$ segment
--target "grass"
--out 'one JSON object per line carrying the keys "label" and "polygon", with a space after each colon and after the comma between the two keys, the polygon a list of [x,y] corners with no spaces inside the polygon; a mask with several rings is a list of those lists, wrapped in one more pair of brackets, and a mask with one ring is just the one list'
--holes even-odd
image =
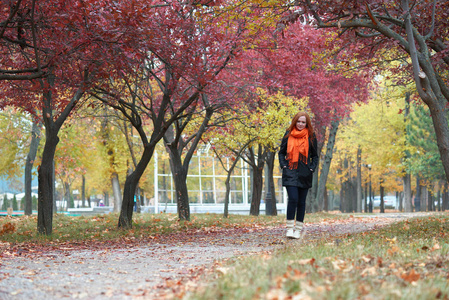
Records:
{"label": "grass", "polygon": [[[177,214],[162,213],[158,214],[133,214],[133,228],[129,230],[117,230],[118,214],[111,214],[92,216],[82,216],[74,217],[61,214],[55,214],[53,220],[53,231],[51,236],[37,234],[37,216],[0,217],[0,241],[13,244],[22,243],[31,243],[44,244],[50,241],[54,243],[87,241],[91,240],[102,241],[116,240],[125,237],[143,238],[157,235],[208,227],[220,227],[227,228],[232,227],[271,226],[279,226],[284,223],[285,215],[277,216],[266,216],[262,215],[257,217],[245,215],[231,215],[226,220],[219,214],[192,214],[190,221],[179,221]],[[346,215],[340,214],[319,213],[306,216],[309,222],[319,222],[326,219],[336,219],[347,218]]]}
{"label": "grass", "polygon": [[[240,257],[226,263],[203,280],[199,288],[189,294],[189,299],[372,299],[449,299],[449,214],[408,220],[379,230],[300,243],[293,241],[274,253],[247,257]],[[49,243],[56,245],[68,242],[112,241],[127,238],[142,239],[152,236],[205,228],[229,228],[267,226],[281,226],[285,221],[285,215],[273,217],[269,216],[260,216],[232,215],[227,220],[218,214],[192,214],[190,221],[179,221],[176,214],[159,213],[161,214],[134,214],[132,230],[117,230],[118,214],[113,214],[83,217],[71,217],[60,214],[55,215],[53,221],[53,233],[50,237],[37,234],[37,216],[9,217],[0,218],[0,246],[31,243],[44,245]],[[306,215],[307,223],[318,223],[331,219],[348,219],[351,215],[334,213],[317,213]]]}
{"label": "grass", "polygon": [[199,288],[188,299],[449,299],[449,214],[436,217],[417,218],[394,224],[381,230],[302,243],[289,243],[285,248],[269,255],[255,256],[239,258],[229,264],[217,269],[214,280],[210,280]]}

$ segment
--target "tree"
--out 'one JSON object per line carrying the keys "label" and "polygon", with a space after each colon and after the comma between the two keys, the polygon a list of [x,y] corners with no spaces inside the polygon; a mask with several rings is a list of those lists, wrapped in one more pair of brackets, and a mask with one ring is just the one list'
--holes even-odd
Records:
{"label": "tree", "polygon": [[[210,94],[202,93],[199,103],[186,111],[185,117],[181,117],[174,121],[174,122],[167,131],[164,136],[164,140],[166,148],[170,156],[170,164],[174,180],[177,198],[178,215],[181,220],[190,220],[189,202],[187,184],[187,179],[190,162],[192,157],[196,150],[198,145],[201,140],[203,135],[209,127],[217,126],[227,121],[219,118],[215,119],[217,123],[212,120],[213,114],[225,106],[226,102],[216,100],[214,105],[209,100]],[[225,101],[227,98],[222,97]]]}
{"label": "tree", "polygon": [[[406,149],[405,136],[403,117],[400,113],[404,106],[404,94],[406,89],[389,85],[389,81],[379,76],[379,83],[369,102],[363,105],[355,105],[349,119],[345,120],[340,130],[337,142],[337,159],[342,167],[339,176],[345,182],[349,182],[356,188],[356,183],[351,180],[362,165],[371,165],[371,175],[374,188],[380,190],[382,186],[388,191],[398,191],[402,187],[396,179],[402,177],[404,171],[402,162],[403,154]],[[361,150],[361,163],[357,164],[357,157],[359,146]],[[349,210],[356,209],[358,203],[350,203]],[[355,199],[357,194],[351,190],[347,192],[355,195]],[[355,168],[348,166],[357,166]]]}
{"label": "tree", "polygon": [[[174,1],[161,6],[153,7],[154,14],[148,29],[148,50],[139,67],[127,74],[123,74],[120,80],[99,87],[95,93],[97,98],[118,110],[129,119],[140,136],[144,150],[140,160],[133,172],[128,175],[125,183],[121,213],[118,227],[131,228],[134,195],[138,183],[153,154],[156,144],[165,134],[167,129],[177,120],[184,117],[188,119],[190,114],[195,113],[194,109],[189,108],[199,104],[201,95],[209,85],[216,81],[219,74],[249,41],[253,33],[244,26],[250,26],[246,18],[231,18],[227,13],[228,7],[186,3],[182,4]],[[147,121],[151,122],[153,131],[150,138],[145,132],[142,126]],[[185,194],[177,194],[179,204],[184,203],[183,211],[188,211]],[[186,220],[190,217],[183,212],[179,217]],[[151,39],[158,35],[161,39]],[[181,178],[179,185],[185,180]],[[181,164],[178,160],[176,167]]]}
{"label": "tree", "polygon": [[336,136],[340,122],[339,120],[335,120],[337,121],[332,121],[327,140],[325,156],[324,157],[324,161],[322,162],[322,166],[320,176],[319,185],[317,191],[317,197],[316,197],[321,209],[327,210],[327,202],[325,202],[325,192],[327,180],[332,159],[334,148]]}
{"label": "tree", "polygon": [[9,201],[5,192],[2,203],[2,210],[6,211],[9,207]]}
{"label": "tree", "polygon": [[[298,98],[308,97],[309,101],[308,108],[313,114],[314,127],[318,138],[318,153],[320,153],[325,141],[326,129],[330,127],[331,123],[339,120],[349,113],[350,107],[353,102],[364,102],[367,98],[367,88],[370,78],[369,73],[356,71],[346,71],[341,68],[338,60],[334,59],[331,53],[337,51],[344,53],[348,51],[329,42],[333,35],[317,31],[309,24],[297,22],[286,27],[284,22],[280,22],[275,32],[281,32],[282,36],[278,35],[276,39],[268,39],[263,46],[254,49],[254,56],[258,57],[260,68],[262,69],[259,81],[271,92],[281,89],[285,94]],[[318,170],[314,174],[314,182],[308,196],[308,210],[317,211],[321,200],[316,197],[318,186]]]}
{"label": "tree", "polygon": [[411,154],[406,163],[413,175],[418,174],[423,178],[431,181],[444,179],[444,170],[441,161],[436,141],[435,132],[432,126],[432,121],[430,115],[429,109],[421,103],[417,103],[411,107],[410,118],[407,124],[407,139],[408,143],[412,148]]}
{"label": "tree", "polygon": [[[59,131],[71,112],[78,107],[85,92],[98,81],[104,78],[112,78],[115,74],[111,70],[120,72],[129,68],[141,51],[145,52],[147,48],[142,46],[141,28],[131,21],[130,14],[136,15],[132,3],[122,7],[120,3],[112,3],[93,0],[89,1],[54,1],[50,3],[34,2],[24,2],[20,9],[23,15],[29,10],[34,13],[32,20],[38,20],[30,32],[26,31],[23,37],[25,41],[38,41],[33,50],[37,52],[35,56],[38,66],[47,66],[46,76],[43,78],[15,83],[8,81],[2,83],[3,98],[0,103],[0,107],[10,104],[23,108],[32,113],[36,110],[40,111],[45,130],[45,144],[39,169],[39,191],[38,232],[50,235],[52,230],[53,198],[53,161],[56,148],[59,141],[58,135]],[[12,55],[18,65],[25,63],[25,58],[20,55],[20,49],[16,47]],[[141,9],[140,14],[147,13]]]}
{"label": "tree", "polygon": [[[412,175],[415,175],[417,179],[416,196],[421,202],[421,210],[426,210],[423,199],[419,192],[422,186],[428,190],[431,196],[433,195],[434,185],[440,192],[445,181],[444,169],[442,165],[436,141],[435,133],[428,108],[421,103],[412,103],[409,118],[407,124],[407,141],[410,148],[409,155],[406,160],[405,164]],[[433,211],[433,201],[429,201],[432,197],[427,197],[429,206],[428,209]],[[441,197],[438,197],[438,202]]]}
{"label": "tree", "polygon": [[449,180],[449,131],[446,108],[449,97],[449,88],[445,79],[449,60],[447,53],[447,46],[444,41],[446,40],[448,23],[447,13],[449,6],[448,1],[422,1],[411,5],[408,0],[393,3],[385,1],[370,1],[366,2],[354,1],[337,2],[333,1],[314,1],[306,0],[299,3],[303,9],[302,13],[312,14],[318,28],[336,28],[342,33],[338,36],[349,45],[355,45],[359,40],[366,45],[357,53],[371,59],[374,53],[379,53],[384,49],[400,49],[411,58],[412,76],[415,82],[419,96],[430,109],[439,149],[447,180]]}

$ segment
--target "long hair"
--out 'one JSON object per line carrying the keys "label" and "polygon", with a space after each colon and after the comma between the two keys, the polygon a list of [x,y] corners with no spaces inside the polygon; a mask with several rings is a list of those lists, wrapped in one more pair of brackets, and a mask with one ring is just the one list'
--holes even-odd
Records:
{"label": "long hair", "polygon": [[306,112],[298,112],[293,118],[291,123],[288,129],[289,133],[289,135],[296,126],[296,124],[298,120],[301,116],[305,116],[306,118],[306,128],[307,128],[309,132],[309,136],[312,137],[314,133],[313,127],[309,116]]}

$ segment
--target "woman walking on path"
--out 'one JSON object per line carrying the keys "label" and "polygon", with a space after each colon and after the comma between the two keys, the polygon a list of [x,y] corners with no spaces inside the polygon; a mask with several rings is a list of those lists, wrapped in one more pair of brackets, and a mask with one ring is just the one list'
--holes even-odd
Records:
{"label": "woman walking on path", "polygon": [[[288,197],[286,222],[287,226],[286,237],[298,239],[302,237],[304,231],[303,226],[308,189],[312,186],[313,173],[317,166],[318,161],[317,150],[317,142],[309,116],[306,112],[299,112],[294,116],[290,125],[282,140],[279,153],[279,163],[282,170],[282,185],[286,187]],[[296,216],[296,226],[295,223],[295,214]]]}

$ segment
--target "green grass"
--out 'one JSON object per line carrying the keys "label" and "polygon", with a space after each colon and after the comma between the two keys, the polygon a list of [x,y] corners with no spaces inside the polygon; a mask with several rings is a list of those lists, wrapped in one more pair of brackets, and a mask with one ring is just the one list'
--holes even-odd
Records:
{"label": "green grass", "polygon": [[292,299],[290,297],[300,299],[449,299],[449,215],[442,216],[421,218],[397,223],[377,231],[331,238],[317,241],[300,243],[294,242],[270,255],[243,257],[218,269],[214,274],[215,280],[206,281],[189,299]]}
{"label": "green grass", "polygon": [[[4,217],[0,219],[0,241],[11,243],[44,243],[51,241],[55,243],[62,242],[70,242],[95,240],[97,241],[116,240],[124,237],[143,238],[161,234],[166,234],[194,229],[210,227],[221,227],[225,228],[242,226],[246,227],[257,226],[279,226],[285,222],[285,215],[275,216],[276,217],[262,215],[257,217],[245,215],[232,215],[228,218],[224,219],[221,214],[192,214],[190,221],[179,221],[177,214],[163,213],[158,214],[134,214],[133,219],[133,228],[129,230],[123,230],[117,229],[118,218],[118,214],[111,214],[92,216],[79,216],[75,217],[62,214],[55,214],[53,220],[53,231],[51,236],[41,235],[37,233],[37,216]],[[347,218],[347,215],[337,214],[318,213],[307,215],[308,222],[319,222],[326,219],[332,219]],[[5,230],[7,228],[14,228],[11,231]]]}

